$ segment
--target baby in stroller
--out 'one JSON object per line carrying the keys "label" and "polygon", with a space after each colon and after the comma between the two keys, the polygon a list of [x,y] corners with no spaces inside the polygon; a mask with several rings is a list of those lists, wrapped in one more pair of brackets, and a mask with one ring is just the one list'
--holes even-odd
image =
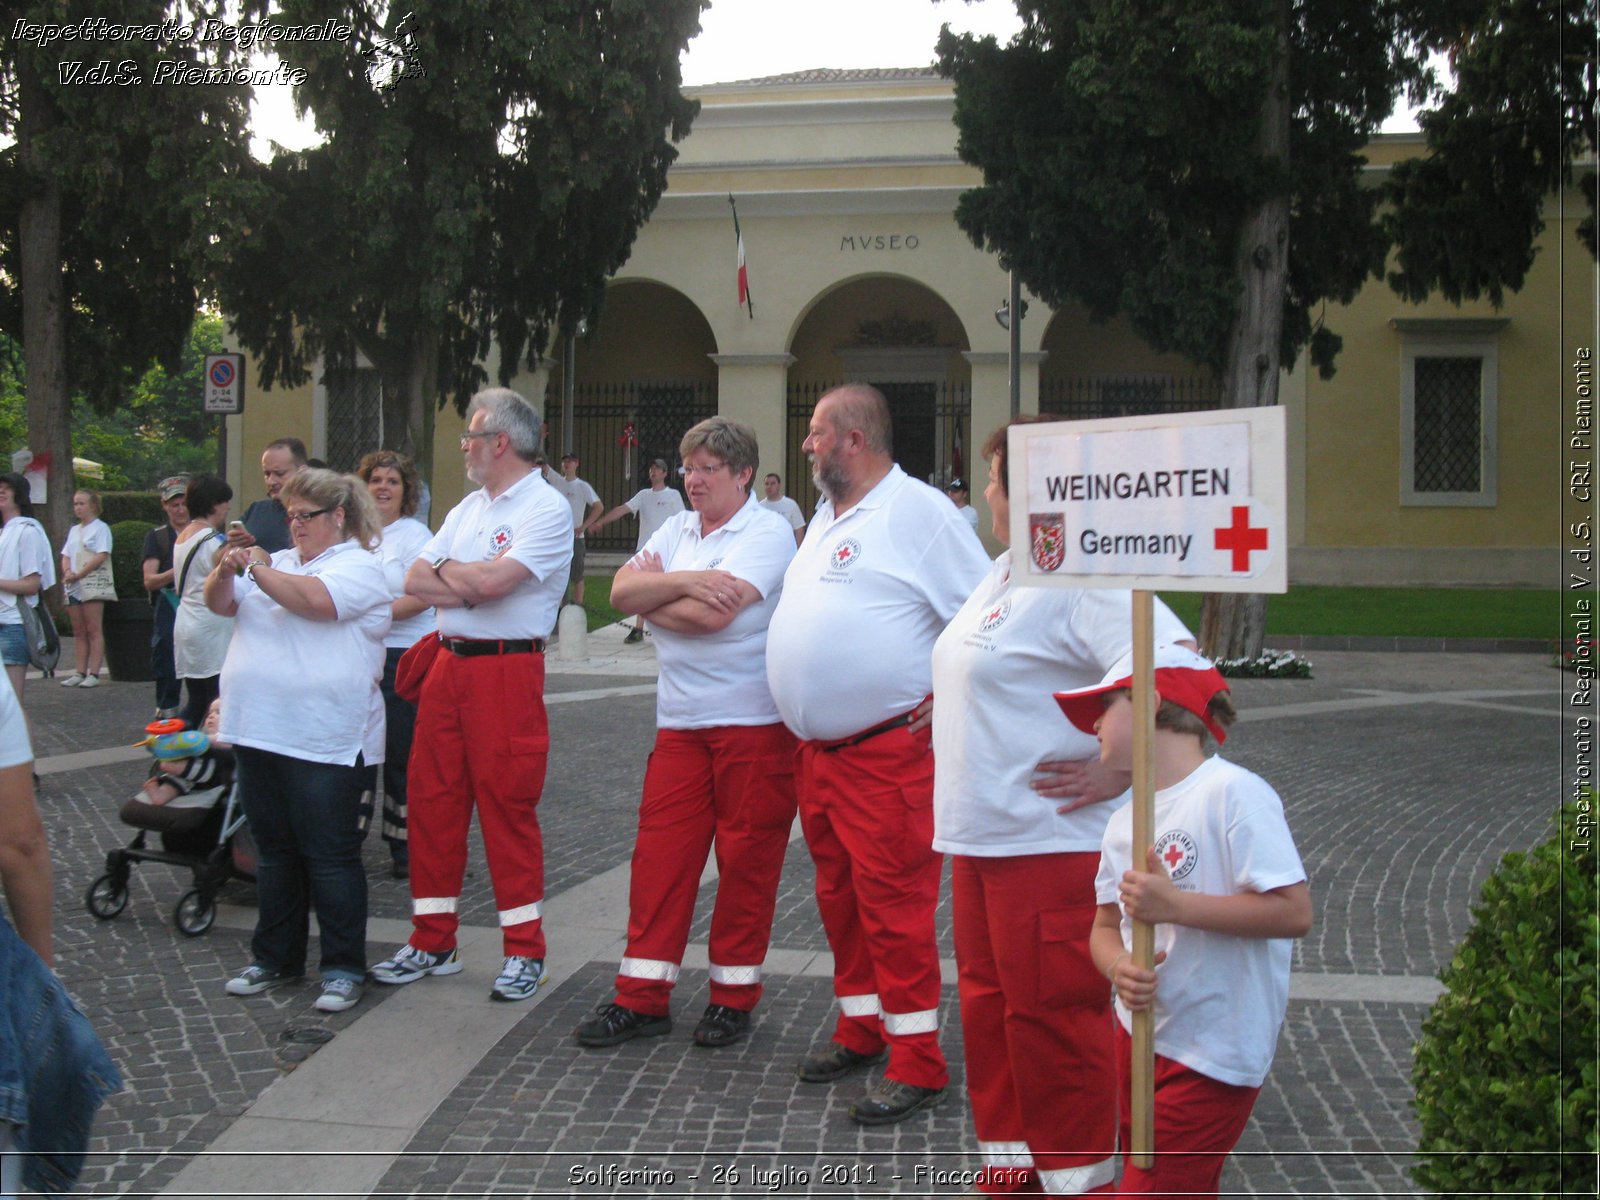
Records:
{"label": "baby in stroller", "polygon": [[223,814],[222,800],[233,779],[234,759],[231,748],[214,740],[219,720],[220,702],[213,700],[201,730],[182,729],[179,721],[158,721],[147,727],[147,737],[139,744],[147,747],[153,762],[141,790],[125,803],[119,815],[124,824],[160,833],[165,851],[192,857],[206,854],[215,845]]}
{"label": "baby in stroller", "polygon": [[[230,878],[253,880],[255,851],[233,788],[234,760],[231,748],[215,741],[220,705],[213,701],[202,730],[185,730],[180,721],[157,722],[146,728],[147,737],[138,744],[148,748],[153,760],[149,775],[138,792],[121,806],[121,822],[140,831],[131,845],[108,852],[105,872],[90,885],[86,900],[90,913],[103,920],[117,917],[127,905],[132,863],[159,862],[191,869],[195,886],[180,898],[174,911],[174,925],[187,937],[205,933],[216,919],[215,895]],[[146,845],[150,832],[160,835],[162,850]]]}

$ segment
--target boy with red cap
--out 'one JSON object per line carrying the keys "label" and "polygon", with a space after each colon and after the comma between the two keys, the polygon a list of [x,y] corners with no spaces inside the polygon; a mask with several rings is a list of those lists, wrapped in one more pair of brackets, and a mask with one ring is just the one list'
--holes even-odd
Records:
{"label": "boy with red cap", "polygon": [[[1154,845],[1133,848],[1131,804],[1113,814],[1106,830],[1095,888],[1099,905],[1090,953],[1114,986],[1122,1145],[1128,1147],[1132,1120],[1128,1084],[1133,1010],[1153,1008],[1155,1055],[1154,1095],[1155,1156],[1149,1169],[1126,1163],[1118,1194],[1217,1196],[1225,1156],[1238,1141],[1270,1065],[1287,1005],[1292,940],[1309,931],[1313,913],[1306,876],[1276,793],[1261,777],[1207,752],[1208,736],[1221,744],[1235,715],[1226,682],[1208,661],[1184,647],[1167,645],[1155,649]],[[1133,734],[1130,664],[1124,659],[1098,686],[1056,695],[1072,724],[1098,735],[1103,762],[1124,769],[1131,767]],[[1133,919],[1155,924],[1156,972],[1134,965],[1130,948]]]}

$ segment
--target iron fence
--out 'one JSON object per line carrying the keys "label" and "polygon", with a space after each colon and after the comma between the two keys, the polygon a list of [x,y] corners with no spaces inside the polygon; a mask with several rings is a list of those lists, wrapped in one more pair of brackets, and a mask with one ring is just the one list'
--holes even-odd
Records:
{"label": "iron fence", "polygon": [[[971,441],[971,393],[968,385],[939,382],[903,383],[873,383],[884,394],[890,409],[895,459],[908,474],[941,488],[954,475],[969,479],[974,451]],[[788,394],[784,491],[798,503],[807,518],[814,512],[818,495],[802,445],[808,434],[811,415],[820,396],[839,384],[809,384],[790,387]]]}
{"label": "iron fence", "polygon": [[1163,374],[1126,374],[1121,375],[1066,376],[1050,377],[1040,379],[1039,412],[1069,420],[1212,410],[1222,406],[1225,398],[1220,381],[1209,377],[1179,377]]}
{"label": "iron fence", "polygon": [[[647,465],[654,457],[664,458],[669,466],[669,486],[679,488],[677,447],[685,431],[718,411],[715,385],[687,380],[579,386],[574,393],[573,429],[564,430],[559,389],[546,396],[546,448],[552,467],[559,471],[559,457],[570,449],[580,456],[579,475],[593,486],[608,511],[648,485]],[[619,520],[589,539],[589,550],[631,552],[636,545],[637,525]],[[625,431],[631,423],[637,445],[625,446]]]}

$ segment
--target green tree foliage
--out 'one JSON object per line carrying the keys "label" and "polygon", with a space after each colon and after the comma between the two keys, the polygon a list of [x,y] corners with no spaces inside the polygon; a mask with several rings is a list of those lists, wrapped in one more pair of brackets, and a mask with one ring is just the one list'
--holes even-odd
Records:
{"label": "green tree foliage", "polygon": [[[960,156],[983,171],[984,183],[960,199],[956,219],[976,244],[996,253],[1030,290],[1055,306],[1080,300],[1097,321],[1122,313],[1146,342],[1223,371],[1241,302],[1240,240],[1248,218],[1272,198],[1286,199],[1293,248],[1288,252],[1279,352],[1287,364],[1309,343],[1315,365],[1330,373],[1339,340],[1319,323],[1326,300],[1347,300],[1382,267],[1385,245],[1375,221],[1376,194],[1360,186],[1361,145],[1391,112],[1396,93],[1422,75],[1393,5],[1343,0],[1289,5],[1286,0],[1018,0],[1025,27],[1010,44],[944,32],[939,43],[939,68],[954,79]],[[1263,109],[1287,58],[1287,145],[1282,153],[1262,153]]]}
{"label": "green tree foliage", "polygon": [[259,356],[262,384],[303,382],[314,359],[347,366],[359,351],[383,376],[386,440],[424,460],[431,451],[431,414],[450,395],[461,405],[485,376],[480,364],[495,346],[498,379],[505,382],[541,356],[553,331],[571,332],[582,317],[597,313],[606,277],[620,267],[665,186],[666,173],[698,107],[681,95],[678,58],[697,28],[704,0],[419,0],[403,5],[283,0],[284,21],[346,20],[354,29],[349,41],[278,45],[284,60],[308,73],[295,95],[328,140],[299,154],[281,152],[260,172],[269,193],[223,279],[222,300],[244,344]]}
{"label": "green tree foliage", "polygon": [[1593,791],[1562,808],[1557,832],[1527,854],[1510,853],[1484,884],[1472,926],[1441,978],[1447,989],[1425,1018],[1414,1066],[1415,1106],[1421,1127],[1417,1181],[1438,1194],[1592,1195],[1597,1151],[1596,980],[1600,967],[1600,895],[1594,839]]}
{"label": "green tree foliage", "polygon": [[[943,32],[938,47],[940,69],[955,80],[960,154],[983,171],[984,184],[961,197],[956,218],[968,235],[1053,306],[1080,300],[1098,321],[1120,313],[1146,342],[1217,370],[1232,406],[1276,403],[1279,370],[1305,350],[1321,374],[1331,375],[1341,340],[1322,320],[1327,302],[1346,302],[1399,251],[1393,286],[1414,300],[1436,289],[1451,299],[1501,293],[1524,280],[1544,201],[1586,149],[1595,123],[1595,0],[1016,0],[1025,28],[1008,44]],[[1362,186],[1363,147],[1403,93],[1435,104],[1422,118],[1430,153],[1395,173],[1387,190]],[[1264,635],[1264,597],[1208,597],[1200,642],[1214,657],[1256,658]],[[1424,64],[1433,49],[1449,50],[1457,83],[1441,82]]]}
{"label": "green tree foliage", "polygon": [[[121,403],[105,411],[96,407],[82,391],[71,396],[71,453],[100,464],[100,475],[80,482],[103,489],[151,489],[166,474],[216,471],[219,417],[203,412],[204,356],[223,350],[223,320],[214,314],[202,313],[196,317],[175,373],[156,363],[124,391]],[[0,458],[27,445],[23,363],[19,346],[0,333]]]}
{"label": "green tree foliage", "polygon": [[[155,81],[160,62],[221,66],[237,64],[237,44],[199,40],[154,41],[128,35],[128,27],[214,18],[232,23],[265,3],[226,5],[220,0],[124,0],[113,7],[90,0],[31,0],[8,6],[0,34],[0,331],[22,345],[26,362],[28,445],[57,464],[70,464],[69,397],[79,393],[99,412],[117,405],[152,362],[179,364],[203,279],[221,247],[235,240],[233,218],[245,180],[248,87],[224,83],[180,87]],[[59,538],[69,518],[69,486],[52,486],[45,521]],[[80,32],[71,40],[58,35],[65,25]]]}
{"label": "green tree foliage", "polygon": [[[1396,292],[1415,302],[1436,291],[1453,302],[1486,297],[1498,308],[1506,290],[1519,290],[1533,261],[1545,203],[1560,187],[1574,183],[1574,160],[1593,153],[1597,118],[1596,7],[1594,0],[1445,0],[1429,5],[1420,35],[1430,47],[1446,55],[1453,81],[1430,83],[1419,122],[1426,137],[1427,153],[1397,165],[1388,179],[1385,230],[1397,247],[1397,268],[1388,277]],[[1577,232],[1592,254],[1596,251],[1596,176],[1591,162],[1581,180],[1590,211]]]}

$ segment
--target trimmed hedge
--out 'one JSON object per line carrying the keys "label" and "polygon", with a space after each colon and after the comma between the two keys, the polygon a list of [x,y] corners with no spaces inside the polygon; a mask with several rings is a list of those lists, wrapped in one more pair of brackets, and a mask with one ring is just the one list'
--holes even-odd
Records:
{"label": "trimmed hedge", "polygon": [[1594,793],[1590,791],[1561,808],[1557,833],[1526,854],[1509,853],[1484,885],[1471,928],[1440,979],[1448,989],[1425,1018],[1413,1070],[1414,1104],[1422,1130],[1415,1179],[1437,1194],[1593,1194],[1597,1145],[1596,985],[1600,940],[1594,835]]}
{"label": "trimmed hedge", "polygon": [[130,521],[140,521],[146,530],[166,522],[166,514],[155,491],[109,491],[100,493],[102,506],[101,519],[111,526]]}
{"label": "trimmed hedge", "polygon": [[156,521],[124,520],[111,525],[112,539],[112,563],[117,596],[122,599],[140,599],[150,596],[143,586],[142,565],[143,540],[152,527],[164,523],[164,512],[160,519]]}

